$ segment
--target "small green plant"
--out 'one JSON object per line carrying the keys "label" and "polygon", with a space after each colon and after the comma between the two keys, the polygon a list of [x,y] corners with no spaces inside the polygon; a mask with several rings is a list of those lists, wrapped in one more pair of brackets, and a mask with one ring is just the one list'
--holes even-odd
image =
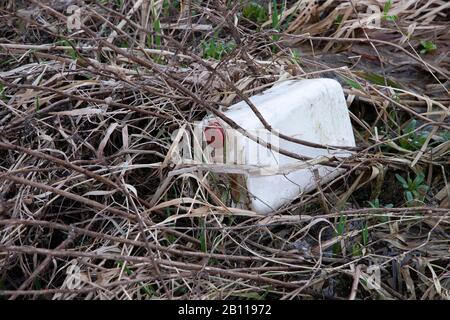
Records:
{"label": "small green plant", "polygon": [[233,41],[227,42],[226,43],[221,41],[215,37],[213,38],[203,42],[202,44],[203,48],[203,57],[206,58],[212,58],[217,60],[221,60],[223,56],[229,53],[235,48],[235,44]]}
{"label": "small green plant", "polygon": [[361,231],[361,243],[354,243],[351,248],[351,255],[354,257],[358,257],[363,256],[363,248],[365,248],[368,246],[369,240],[368,222],[366,221]]}
{"label": "small green plant", "polygon": [[169,0],[163,0],[162,7],[164,14],[164,16],[168,16],[169,15],[170,7],[171,9],[171,4]]}
{"label": "small green plant", "polygon": [[117,264],[118,267],[123,268],[123,269],[128,276],[131,276],[133,273],[131,269],[126,266],[125,267],[123,261],[118,261]]}
{"label": "small green plant", "polygon": [[[152,9],[152,14],[153,20],[152,27],[153,33],[149,35],[147,35],[146,40],[146,44],[148,48],[152,48],[161,49],[162,43],[162,30],[160,20],[158,15],[156,11]],[[154,58],[155,62],[159,64],[163,62],[163,59],[159,55]]]}
{"label": "small green plant", "polygon": [[355,257],[361,257],[363,255],[362,252],[361,245],[359,243],[355,243],[354,245],[353,243],[352,250],[352,256]]}
{"label": "small green plant", "polygon": [[358,90],[362,89],[362,87],[359,83],[355,81],[350,79],[346,79],[347,84],[351,87],[355,89],[359,89]]}
{"label": "small green plant", "polygon": [[200,225],[201,229],[199,233],[199,238],[201,251],[203,252],[207,252],[206,234],[205,224],[204,220],[200,219]]}
{"label": "small green plant", "polygon": [[383,86],[387,85],[393,88],[399,88],[401,87],[398,83],[393,80],[373,72],[354,72],[359,75],[366,80],[371,82],[377,85]]}
{"label": "small green plant", "polygon": [[245,7],[243,9],[242,13],[244,17],[256,23],[260,24],[268,20],[268,14],[267,9],[263,6],[256,2],[251,2]]}
{"label": "small green plant", "polygon": [[[393,204],[387,204],[383,206],[380,202],[378,198],[377,198],[372,201],[368,201],[369,206],[372,208],[392,208],[393,206]],[[389,217],[387,216],[381,216],[377,218],[381,221],[379,222],[387,222],[389,221]]]}
{"label": "small green plant", "polygon": [[34,286],[35,289],[37,290],[41,290],[42,288],[42,282],[40,278],[38,277],[36,277],[33,282]]}
{"label": "small green plant", "polygon": [[[347,221],[347,216],[343,215],[341,215],[336,226],[335,236],[341,236],[344,234]],[[341,251],[341,246],[340,242],[338,242],[333,246],[333,250],[334,254],[339,254]]]}
{"label": "small green plant", "polygon": [[368,201],[369,206],[372,208],[392,208],[393,206],[393,204],[381,205],[381,204],[378,198],[377,198],[372,201]]}
{"label": "small green plant", "polygon": [[425,142],[427,138],[428,133],[423,131],[416,132],[417,122],[414,118],[403,128],[402,132],[405,136],[399,139],[399,144],[402,148],[413,151],[420,149]]}
{"label": "small green plant", "polygon": [[161,48],[162,41],[161,40],[161,25],[160,20],[155,11],[153,14],[154,18],[153,27],[153,29],[155,33],[154,42],[155,45],[157,49]]}
{"label": "small green plant", "polygon": [[393,5],[392,0],[388,0],[385,4],[383,8],[383,13],[382,18],[385,20],[391,21],[395,21],[397,18],[397,16],[395,15],[389,15],[389,12]]}
{"label": "small green plant", "polygon": [[365,248],[368,245],[369,239],[368,222],[366,222],[363,228],[362,233],[362,243]]}
{"label": "small green plant", "polygon": [[338,223],[336,228],[337,230],[337,235],[340,236],[344,233],[347,220],[347,216],[343,215],[342,214],[339,218]]}
{"label": "small green plant", "polygon": [[420,52],[423,56],[423,54],[427,54],[432,52],[436,50],[437,48],[436,44],[430,41],[421,41],[420,46]]}
{"label": "small green plant", "polygon": [[[141,283],[142,285],[141,290],[146,294],[149,296],[153,296],[155,293],[155,291],[152,286],[149,286],[143,285],[142,281]],[[123,261],[119,261],[116,263],[119,268],[123,268],[123,269],[128,276],[132,276],[133,275],[133,271],[129,268],[126,266],[125,266]]]}
{"label": "small green plant", "polygon": [[122,41],[120,45],[119,46],[120,48],[124,48],[125,49],[129,48],[129,45],[127,41]]}
{"label": "small green plant", "polygon": [[[450,131],[444,131],[438,135],[441,139],[442,138],[443,141],[449,141],[450,139]],[[0,91],[1,93],[1,89]],[[1,98],[1,94],[0,96]]]}
{"label": "small green plant", "polygon": [[292,62],[296,64],[300,64],[301,63],[300,52],[297,48],[293,48],[295,49],[291,49],[291,54]]}
{"label": "small green plant", "polygon": [[164,0],[162,6],[164,10],[168,10],[178,8],[180,5],[180,0]]}
{"label": "small green plant", "polygon": [[172,234],[169,234],[169,233],[165,235],[166,241],[170,244],[174,244],[176,242],[177,238]]}
{"label": "small green plant", "polygon": [[[272,29],[273,29],[278,32],[280,31],[280,16],[281,16],[278,11],[278,5],[276,0],[273,0],[272,3]],[[278,41],[280,37],[279,35],[273,35],[272,40],[274,41]]]}
{"label": "small green plant", "polygon": [[68,49],[68,53],[70,57],[74,60],[76,60],[78,58],[78,54],[76,50],[75,51],[75,47],[71,41],[64,39],[59,42],[60,45],[68,47],[72,47],[72,49]]}
{"label": "small green plant", "polygon": [[424,173],[418,173],[414,180],[410,178],[409,173],[406,181],[402,176],[398,174],[394,175],[404,191],[404,195],[408,205],[414,205],[418,201],[423,203],[427,192],[429,190],[429,186],[424,183],[425,177]]}
{"label": "small green plant", "polygon": [[338,14],[335,19],[334,22],[334,23],[336,26],[340,26],[342,22],[344,15],[342,14]]}

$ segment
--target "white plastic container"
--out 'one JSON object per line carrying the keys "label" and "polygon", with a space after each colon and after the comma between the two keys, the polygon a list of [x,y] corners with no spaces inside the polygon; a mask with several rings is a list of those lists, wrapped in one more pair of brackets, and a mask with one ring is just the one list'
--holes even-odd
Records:
{"label": "white plastic container", "polygon": [[[343,170],[319,165],[311,166],[285,174],[272,174],[284,168],[301,164],[299,160],[285,156],[263,147],[240,133],[230,129],[226,123],[216,117],[210,116],[201,121],[203,126],[213,126],[212,130],[206,130],[207,136],[216,135],[215,144],[225,141],[223,151],[226,164],[238,163],[233,167],[260,167],[267,170],[252,170],[237,177],[232,175],[233,188],[240,187],[245,191],[245,197],[234,197],[233,206],[246,208],[261,213],[270,213],[293,200],[304,192],[308,192],[317,187],[317,183],[327,183],[343,172]],[[330,79],[314,79],[310,80],[285,81],[260,94],[250,98],[266,121],[278,132],[299,139],[323,145],[354,147],[355,141],[348,111],[342,88],[337,81]],[[244,101],[231,106],[224,114],[252,134],[285,150],[316,159],[320,157],[333,154],[342,157],[348,156],[350,151],[310,147],[281,139],[267,131],[248,105]],[[313,169],[317,169],[319,174],[315,176]],[[218,129],[219,123],[222,128]]]}

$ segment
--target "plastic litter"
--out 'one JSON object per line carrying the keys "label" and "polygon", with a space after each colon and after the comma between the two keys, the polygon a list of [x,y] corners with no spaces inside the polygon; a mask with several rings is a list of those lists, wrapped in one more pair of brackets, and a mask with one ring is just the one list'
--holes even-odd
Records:
{"label": "plastic litter", "polygon": [[[242,132],[233,129],[221,119],[211,116],[206,117],[202,122],[206,143],[213,148],[211,162],[234,168],[243,168],[243,172],[230,174],[230,186],[235,189],[232,206],[250,209],[260,213],[270,213],[290,202],[303,193],[315,189],[317,185],[331,181],[345,170],[315,163],[327,156],[348,157],[352,152],[334,148],[320,148],[307,146],[279,138],[276,134],[267,130],[244,100],[228,108],[224,114],[253,136],[271,144],[273,148],[269,149],[246,137]],[[356,146],[348,111],[342,87],[336,80],[323,78],[319,79],[286,81],[250,98],[263,117],[271,126],[276,131],[291,137],[322,145],[352,147]],[[277,147],[313,159],[311,165],[275,151]]]}

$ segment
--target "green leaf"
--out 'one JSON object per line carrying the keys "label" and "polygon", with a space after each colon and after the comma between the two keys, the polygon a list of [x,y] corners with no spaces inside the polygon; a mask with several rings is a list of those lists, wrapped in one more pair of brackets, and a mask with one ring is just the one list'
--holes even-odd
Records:
{"label": "green leaf", "polygon": [[145,285],[140,288],[147,294],[147,295],[151,297],[152,295],[153,297],[156,292],[153,288],[152,286],[147,286]]}
{"label": "green leaf", "polygon": [[380,208],[380,203],[378,198],[377,198],[372,201],[368,201],[368,204],[373,208]]}
{"label": "green leaf", "polygon": [[[280,17],[278,12],[277,1],[275,0],[273,0],[272,5],[272,28],[276,31],[280,31],[279,24],[280,26]],[[274,34],[276,35],[272,35],[272,41],[276,42],[280,39],[280,35]],[[272,46],[272,51],[276,52],[275,51],[277,50],[276,46]]]}
{"label": "green leaf", "polygon": [[413,133],[415,131],[417,123],[416,119],[413,119],[404,127],[403,132],[406,133]]}
{"label": "green leaf", "polygon": [[383,19],[393,21],[397,19],[397,16],[395,15],[390,15],[388,14],[390,10],[392,7],[392,0],[388,0],[385,4],[383,8]]}
{"label": "green leaf", "polygon": [[423,173],[419,173],[414,180],[413,183],[415,186],[419,186],[424,182],[425,176]]}
{"label": "green leaf", "polygon": [[245,7],[244,6],[243,13],[242,11],[244,17],[252,21],[258,23],[262,23],[268,20],[268,14],[267,9],[258,3],[254,2],[252,2]]}
{"label": "green leaf", "polygon": [[207,252],[206,235],[206,229],[204,227],[204,222],[202,219],[200,224],[201,226],[202,227],[200,231],[199,238],[201,250],[203,252]]}
{"label": "green leaf", "polygon": [[362,77],[366,80],[378,85],[384,86],[387,85],[393,88],[400,88],[400,85],[394,81],[389,79],[386,79],[382,76],[372,72],[363,72],[362,75]]}
{"label": "green leaf", "polygon": [[392,6],[392,0],[388,0],[385,4],[383,8],[383,11],[384,15],[387,15]]}
{"label": "green leaf", "polygon": [[388,15],[384,17],[386,18],[385,19],[390,21],[394,21],[397,20],[397,15]]}
{"label": "green leaf", "polygon": [[425,41],[421,41],[420,45],[421,47],[420,53],[422,54],[426,54],[435,51],[437,48],[436,44],[433,43],[433,42],[426,40]]}
{"label": "green leaf", "polygon": [[274,0],[272,2],[272,28],[278,31],[279,24],[280,18],[278,13],[278,9],[277,2],[278,1]]}
{"label": "green leaf", "polygon": [[343,234],[345,230],[345,226],[347,221],[347,216],[343,215],[342,214],[339,218],[339,220],[336,230],[337,228],[337,233],[339,236]]}
{"label": "green leaf", "polygon": [[40,278],[38,277],[36,277],[34,281],[34,288],[37,290],[41,290],[42,288],[42,283]]}
{"label": "green leaf", "polygon": [[159,18],[158,19],[156,13],[154,13],[154,18],[153,29],[155,32],[155,44],[156,48],[160,48],[161,46],[161,26]]}
{"label": "green leaf", "polygon": [[341,24],[344,16],[343,14],[338,14],[335,19],[334,21],[334,25],[335,23],[338,27]]}
{"label": "green leaf", "polygon": [[445,131],[440,134],[439,135],[445,142],[448,141],[450,141],[450,131]]}
{"label": "green leaf", "polygon": [[366,222],[362,231],[362,233],[363,245],[366,246],[368,245],[369,240],[368,223]]}
{"label": "green leaf", "polygon": [[424,184],[420,185],[416,188],[420,191],[425,194],[429,189],[430,187],[427,185]]}
{"label": "green leaf", "polygon": [[350,79],[346,79],[347,84],[353,88],[356,89],[362,89],[362,87],[359,83],[355,81]]}
{"label": "green leaf", "polygon": [[399,181],[402,186],[402,187],[407,189],[408,188],[408,184],[406,180],[401,176],[399,174],[395,174],[396,179]]}
{"label": "green leaf", "polygon": [[0,99],[2,99],[2,100],[6,98],[5,94],[6,88],[3,84],[0,84]]}
{"label": "green leaf", "polygon": [[166,237],[167,241],[171,244],[175,243],[175,242],[177,239],[174,235],[170,234],[167,234]]}
{"label": "green leaf", "polygon": [[203,54],[204,58],[212,58],[218,60],[219,60],[226,54],[227,54],[232,51],[235,47],[236,46],[234,42],[232,41],[225,43],[222,42],[215,37],[213,38],[203,42],[202,44],[203,48]]}
{"label": "green leaf", "polygon": [[[339,218],[338,225],[337,223],[336,230],[336,235],[339,236],[340,236],[344,233],[346,224],[347,218],[345,215],[341,215]],[[341,244],[342,243],[338,242],[333,245],[333,253],[337,255],[338,254],[341,252]]]}
{"label": "green leaf", "polygon": [[414,186],[413,181],[410,177],[408,173],[407,184],[407,189],[410,190],[414,188]]}
{"label": "green leaf", "polygon": [[400,146],[405,149],[410,150],[419,150],[425,142],[427,138],[429,133],[425,131],[416,132],[417,121],[413,118],[402,130],[403,136],[399,141]]}
{"label": "green leaf", "polygon": [[70,57],[74,60],[76,60],[78,58],[78,54],[73,43],[70,41],[65,39],[59,42],[63,46],[72,47],[72,49],[69,49],[68,52]]}
{"label": "green leaf", "polygon": [[414,201],[414,197],[412,192],[411,191],[407,191],[406,190],[405,195],[407,202],[411,202]]}
{"label": "green leaf", "polygon": [[360,245],[356,243],[357,244],[353,244],[352,249],[352,256],[354,257],[358,257],[362,256],[362,251]]}
{"label": "green leaf", "polygon": [[116,263],[118,267],[123,268],[123,269],[126,273],[129,277],[130,276],[134,273],[126,266],[124,268],[124,262],[122,261],[117,261],[117,263]]}

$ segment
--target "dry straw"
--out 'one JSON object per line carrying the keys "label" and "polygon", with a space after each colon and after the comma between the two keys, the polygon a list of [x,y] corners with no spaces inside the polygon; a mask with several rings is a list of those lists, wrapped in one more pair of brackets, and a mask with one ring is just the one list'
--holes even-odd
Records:
{"label": "dry straw", "polygon": [[[367,1],[278,1],[276,8],[272,1],[158,1],[154,0],[80,1],[5,1],[0,6],[0,140],[0,295],[7,299],[28,298],[65,299],[265,299],[335,298],[340,299],[450,299],[449,252],[449,105],[449,2],[437,0]],[[344,87],[358,146],[349,159],[322,159],[323,163],[348,169],[344,175],[267,216],[230,206],[230,184],[206,165],[175,166],[170,160],[173,132],[212,113],[236,129],[236,124],[222,114],[227,106],[264,90],[280,80],[329,77],[339,80]],[[81,28],[68,30],[69,6],[80,10]],[[306,158],[280,150],[299,161]],[[282,136],[298,144],[307,142]],[[271,125],[253,108],[266,126]],[[374,281],[374,266],[380,274]],[[224,166],[222,173],[235,170]]]}

